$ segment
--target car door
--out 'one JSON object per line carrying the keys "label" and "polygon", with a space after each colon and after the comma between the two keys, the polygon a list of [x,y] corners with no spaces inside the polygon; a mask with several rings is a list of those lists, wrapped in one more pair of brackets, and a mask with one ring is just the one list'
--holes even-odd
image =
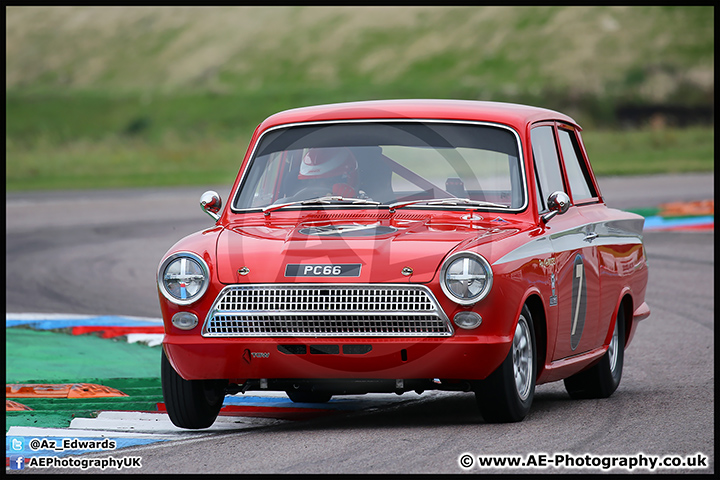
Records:
{"label": "car door", "polygon": [[586,272],[589,278],[597,279],[599,286],[599,292],[588,300],[588,306],[596,319],[594,323],[594,338],[591,348],[595,348],[601,346],[607,335],[614,307],[614,301],[603,303],[602,296],[604,294],[600,279],[600,268],[601,260],[598,246],[601,241],[602,230],[605,226],[605,219],[602,211],[607,209],[602,203],[583,150],[579,131],[570,125],[558,124],[557,130],[562,162],[570,190],[570,194],[573,204],[577,206],[580,213],[584,219],[584,233],[583,242],[588,243],[584,249],[587,254]]}
{"label": "car door", "polygon": [[[552,362],[588,351],[596,346],[599,299],[599,276],[596,250],[592,245],[593,231],[581,211],[581,205],[571,202],[571,206],[566,213],[554,217],[545,227],[553,252],[554,263],[550,280],[552,293],[548,301],[548,354]],[[571,190],[559,152],[557,130],[553,122],[534,125],[531,131],[531,137],[538,194],[538,209],[540,214],[547,212],[546,202],[549,195],[559,190],[571,195]]]}

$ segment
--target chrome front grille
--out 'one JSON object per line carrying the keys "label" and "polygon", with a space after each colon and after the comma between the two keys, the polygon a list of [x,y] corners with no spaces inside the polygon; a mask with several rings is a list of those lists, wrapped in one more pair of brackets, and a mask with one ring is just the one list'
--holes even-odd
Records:
{"label": "chrome front grille", "polygon": [[392,337],[405,336],[440,337],[453,335],[452,326],[432,293],[427,287],[419,285],[285,284],[266,284],[262,285],[234,285],[226,287],[220,292],[203,325],[202,336],[209,337],[341,337],[351,336]]}

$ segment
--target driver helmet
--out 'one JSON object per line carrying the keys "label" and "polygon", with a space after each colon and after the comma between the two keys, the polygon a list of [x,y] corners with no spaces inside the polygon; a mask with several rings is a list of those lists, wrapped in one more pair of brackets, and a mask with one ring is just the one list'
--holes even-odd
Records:
{"label": "driver helmet", "polygon": [[351,151],[345,147],[336,147],[332,148],[313,148],[309,149],[303,158],[299,172],[298,179],[302,180],[315,179],[324,179],[335,178],[334,183],[343,183],[347,184],[354,189],[357,185],[357,174],[358,166],[357,161]]}

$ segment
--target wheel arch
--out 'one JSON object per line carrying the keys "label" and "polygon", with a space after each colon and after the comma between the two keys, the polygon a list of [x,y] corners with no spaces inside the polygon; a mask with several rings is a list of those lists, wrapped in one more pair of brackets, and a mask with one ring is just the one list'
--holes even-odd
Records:
{"label": "wheel arch", "polygon": [[536,362],[537,364],[536,379],[540,377],[544,370],[546,365],[548,347],[547,338],[547,319],[544,305],[538,292],[531,292],[522,304],[527,306],[532,317],[534,329],[537,353]]}
{"label": "wheel arch", "polygon": [[617,319],[617,313],[622,309],[625,323],[623,327],[625,335],[624,336],[624,347],[627,347],[631,338],[632,322],[634,310],[634,303],[630,288],[625,288],[620,294],[613,311],[612,318],[604,341],[604,345],[608,345],[610,341]]}
{"label": "wheel arch", "polygon": [[[634,302],[632,296],[629,292],[625,292],[620,301],[620,306],[614,311],[618,312],[621,307],[624,315],[624,347],[628,346],[631,336],[631,332],[633,319],[634,307]],[[615,313],[616,317],[615,321],[617,321],[617,313]]]}

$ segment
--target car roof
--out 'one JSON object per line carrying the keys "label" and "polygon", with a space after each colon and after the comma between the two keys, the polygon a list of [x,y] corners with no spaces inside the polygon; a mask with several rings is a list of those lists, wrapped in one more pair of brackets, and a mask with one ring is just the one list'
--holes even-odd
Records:
{"label": "car roof", "polygon": [[568,123],[578,127],[577,123],[569,116],[552,110],[538,107],[510,103],[483,101],[428,99],[405,99],[401,100],[380,100],[340,103],[296,108],[280,112],[270,116],[258,127],[260,131],[279,125],[303,122],[363,119],[430,119],[483,121],[500,123],[512,126],[521,132],[528,124],[545,120],[556,120]]}

